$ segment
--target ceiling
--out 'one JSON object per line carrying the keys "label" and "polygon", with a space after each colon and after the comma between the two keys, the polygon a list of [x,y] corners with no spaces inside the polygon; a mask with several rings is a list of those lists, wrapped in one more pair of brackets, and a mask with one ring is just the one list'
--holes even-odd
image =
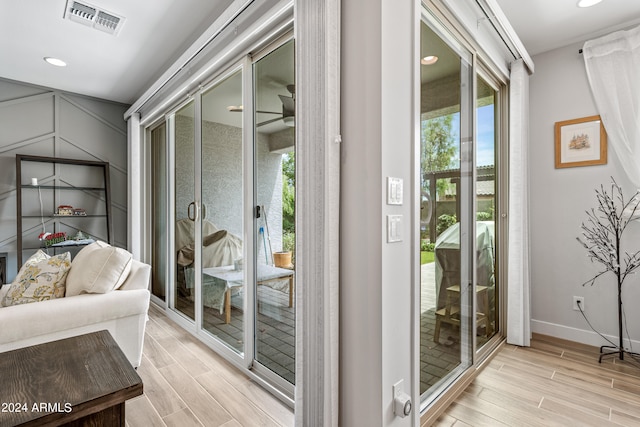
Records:
{"label": "ceiling", "polygon": [[[0,77],[16,80],[128,104],[133,103],[234,0],[92,0],[84,2],[125,18],[121,30],[114,36],[63,18],[68,0],[0,0]],[[536,54],[640,23],[640,0],[605,0],[592,8],[580,9],[576,7],[577,0],[497,0],[530,54]],[[69,66],[62,68],[54,67],[42,61],[45,56],[57,57],[66,61]]]}
{"label": "ceiling", "polygon": [[589,8],[577,8],[577,0],[496,0],[531,56],[560,47],[594,38],[627,27],[640,23],[640,0],[605,0]]}
{"label": "ceiling", "polygon": [[[64,18],[67,0],[0,0],[0,77],[6,78],[129,104],[133,103],[197,38],[234,0],[81,0],[81,2],[125,18],[118,35],[112,35]],[[62,68],[46,64],[43,57],[54,57],[64,60],[68,65]]]}
{"label": "ceiling", "polygon": [[[255,107],[258,111],[255,118],[258,124],[257,131],[261,133],[273,133],[288,128],[282,121],[283,105],[279,96],[293,97],[286,86],[294,83],[294,47],[292,42],[288,42],[255,62]],[[202,98],[202,110],[203,120],[241,128],[243,115],[239,114],[240,108],[234,109],[230,111],[230,107],[242,107],[242,72],[238,70],[215,84],[205,91]]]}

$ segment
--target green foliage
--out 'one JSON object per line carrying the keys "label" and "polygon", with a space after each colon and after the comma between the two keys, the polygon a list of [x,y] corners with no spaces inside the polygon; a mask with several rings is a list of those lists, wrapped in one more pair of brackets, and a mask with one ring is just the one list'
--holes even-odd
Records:
{"label": "green foliage", "polygon": [[295,156],[294,152],[290,152],[283,155],[282,164],[283,176],[288,182],[291,187],[295,187]]}
{"label": "green foliage", "polygon": [[454,167],[453,161],[456,151],[452,129],[452,125],[453,115],[447,115],[426,120],[422,122],[421,166],[424,171],[436,171],[445,170]]}
{"label": "green foliage", "polygon": [[435,243],[431,243],[430,241],[426,240],[422,240],[421,243],[421,251],[434,252],[435,248]]}
{"label": "green foliage", "polygon": [[295,157],[293,152],[283,155],[282,163],[283,183],[282,191],[283,207],[283,230],[285,234],[289,233],[293,236],[295,236]]}
{"label": "green foliage", "polygon": [[287,184],[286,179],[283,183],[283,190],[283,230],[289,232],[295,232],[295,188],[294,188]]}
{"label": "green foliage", "polygon": [[434,262],[435,258],[435,256],[434,252],[424,251],[422,251],[421,254],[421,264],[425,264],[429,263]]}
{"label": "green foliage", "polygon": [[[457,151],[454,138],[454,133],[452,128],[453,114],[433,118],[422,121],[421,140],[421,170],[425,173],[450,169],[456,167],[454,160]],[[436,184],[438,194],[443,196],[449,184],[448,180],[439,180]],[[428,182],[422,182],[423,190],[428,190]]]}
{"label": "green foliage", "polygon": [[293,255],[292,262],[295,262],[295,157],[294,152],[283,154],[282,162],[283,184],[282,188],[283,212],[283,242],[282,251],[291,251]]}
{"label": "green foliage", "polygon": [[283,234],[283,251],[288,251],[295,252],[295,233],[285,231]]}
{"label": "green foliage", "polygon": [[476,217],[477,220],[480,221],[488,221],[493,219],[493,214],[489,212],[477,212]]}
{"label": "green foliage", "polygon": [[436,225],[436,230],[438,235],[457,222],[457,219],[455,215],[451,215],[443,214],[438,217]]}

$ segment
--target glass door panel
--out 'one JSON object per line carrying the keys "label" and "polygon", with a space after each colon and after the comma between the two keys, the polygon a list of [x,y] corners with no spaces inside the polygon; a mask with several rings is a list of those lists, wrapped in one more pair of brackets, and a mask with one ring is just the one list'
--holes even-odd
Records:
{"label": "glass door panel", "polygon": [[201,161],[202,239],[202,287],[202,327],[240,354],[244,351],[244,341],[245,271],[243,267],[243,156],[242,71],[237,71],[202,94],[202,129]]}
{"label": "glass door panel", "polygon": [[175,243],[174,250],[176,263],[175,270],[175,285],[173,289],[174,309],[195,321],[195,278],[193,272],[196,210],[194,177],[195,171],[195,128],[194,124],[195,116],[195,109],[194,102],[190,102],[175,113],[173,117],[174,126],[173,133],[174,145],[173,149],[174,163],[174,192]]}
{"label": "glass door panel", "polygon": [[421,206],[420,248],[421,254],[420,363],[420,390],[424,400],[434,395],[471,364],[472,293],[471,266],[468,251],[473,224],[471,218],[473,207],[471,172],[473,161],[470,93],[471,87],[471,67],[467,58],[463,58],[459,50],[455,50],[423,21],[421,28],[421,123],[420,162]]}
{"label": "glass door panel", "polygon": [[295,128],[294,44],[291,40],[254,63],[255,129],[254,153],[255,163],[255,197],[257,209],[255,261],[256,265],[255,360],[291,384],[295,383],[295,251]]}
{"label": "glass door panel", "polygon": [[497,202],[496,157],[496,134],[497,124],[495,114],[496,108],[496,90],[479,76],[477,80],[476,119],[477,125],[476,168],[476,247],[477,251],[476,270],[476,293],[478,310],[478,315],[481,320],[477,332],[477,348],[481,347],[497,332],[498,326],[498,283],[496,279],[495,247],[496,237],[495,231]]}
{"label": "glass door panel", "polygon": [[296,204],[294,43],[291,39],[277,42],[260,52],[249,55],[217,76],[209,76],[211,83],[190,93],[191,99],[167,114],[164,123],[150,130],[149,137],[152,172],[149,177],[152,202],[152,256],[158,281],[153,283],[154,298],[166,301],[171,316],[217,352],[238,366],[243,366],[288,398],[293,398],[295,389],[295,214]]}
{"label": "glass door panel", "polygon": [[151,237],[152,259],[152,283],[151,288],[152,294],[161,300],[166,302],[167,276],[167,231],[168,227],[167,210],[168,201],[167,178],[167,156],[166,123],[162,124],[151,131],[151,202],[152,210],[151,215],[152,233]]}

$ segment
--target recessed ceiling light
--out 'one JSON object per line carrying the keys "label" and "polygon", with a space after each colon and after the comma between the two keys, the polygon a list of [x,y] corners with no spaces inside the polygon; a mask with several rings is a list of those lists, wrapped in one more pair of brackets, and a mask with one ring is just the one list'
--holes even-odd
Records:
{"label": "recessed ceiling light", "polygon": [[68,64],[62,60],[57,58],[49,57],[45,57],[44,60],[48,63],[55,66],[62,67],[64,67]]}
{"label": "recessed ceiling light", "polygon": [[420,62],[424,65],[430,65],[435,64],[438,60],[439,58],[436,56],[432,55],[428,55],[428,56],[423,57]]}
{"label": "recessed ceiling light", "polygon": [[601,2],[603,0],[580,0],[579,2],[578,0],[577,6],[581,8],[585,8],[593,6]]}

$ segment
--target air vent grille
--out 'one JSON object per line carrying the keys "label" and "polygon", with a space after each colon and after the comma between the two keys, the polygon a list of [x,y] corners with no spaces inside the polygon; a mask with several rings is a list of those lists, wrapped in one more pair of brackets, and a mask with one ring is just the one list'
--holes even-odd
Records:
{"label": "air vent grille", "polygon": [[73,1],[70,9],[70,13],[76,17],[85,20],[92,21],[96,14],[96,9],[87,5]]}
{"label": "air vent grille", "polygon": [[87,3],[68,0],[65,12],[65,18],[78,23],[89,26],[104,32],[115,35],[119,32],[124,22],[124,18],[107,11],[102,10],[97,7]]}
{"label": "air vent grille", "polygon": [[95,28],[111,33],[114,33],[118,27],[120,20],[120,18],[111,14],[107,13],[103,11],[99,11],[98,15],[95,22]]}

